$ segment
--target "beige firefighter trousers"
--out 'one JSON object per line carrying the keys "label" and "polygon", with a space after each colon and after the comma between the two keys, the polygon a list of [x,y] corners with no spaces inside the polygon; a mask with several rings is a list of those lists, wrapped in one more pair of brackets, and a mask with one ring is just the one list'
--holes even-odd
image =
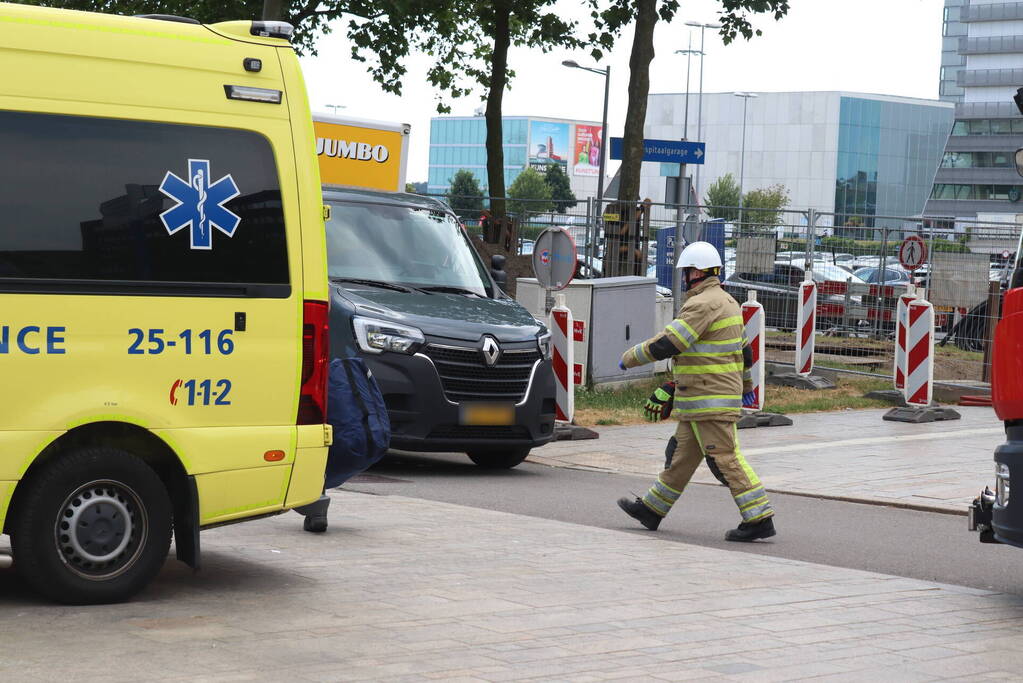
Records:
{"label": "beige firefighter trousers", "polygon": [[680,421],[675,436],[677,445],[669,467],[664,470],[643,498],[643,502],[657,514],[665,516],[681,495],[700,463],[705,457],[729,488],[744,522],[755,523],[773,515],[773,511],[759,477],[746,461],[739,448],[736,426],[732,421],[701,420],[697,421]]}

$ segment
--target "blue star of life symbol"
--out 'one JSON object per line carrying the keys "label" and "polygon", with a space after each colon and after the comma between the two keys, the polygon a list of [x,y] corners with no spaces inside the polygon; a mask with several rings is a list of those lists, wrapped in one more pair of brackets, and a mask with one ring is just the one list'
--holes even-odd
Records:
{"label": "blue star of life symbol", "polygon": [[222,205],[240,194],[239,190],[231,175],[227,175],[214,182],[210,182],[210,160],[188,159],[188,181],[167,170],[159,189],[163,194],[176,201],[176,205],[160,214],[160,218],[170,236],[187,226],[190,231],[190,249],[212,250],[212,229],[216,228],[228,237],[232,237],[241,221],[240,217]]}

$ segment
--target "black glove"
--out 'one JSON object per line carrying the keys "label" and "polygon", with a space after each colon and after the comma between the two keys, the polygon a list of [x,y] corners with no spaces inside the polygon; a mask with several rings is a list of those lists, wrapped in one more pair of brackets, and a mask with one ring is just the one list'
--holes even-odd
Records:
{"label": "black glove", "polygon": [[669,381],[658,387],[648,399],[644,406],[644,416],[647,421],[656,422],[669,417],[673,408],[673,400],[675,388],[675,383]]}

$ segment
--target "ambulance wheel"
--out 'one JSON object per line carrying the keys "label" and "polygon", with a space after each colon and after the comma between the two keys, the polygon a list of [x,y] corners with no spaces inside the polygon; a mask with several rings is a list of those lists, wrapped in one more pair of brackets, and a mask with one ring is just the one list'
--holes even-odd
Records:
{"label": "ambulance wheel", "polygon": [[497,449],[482,451],[472,451],[467,453],[468,456],[476,465],[486,469],[510,469],[515,467],[525,460],[531,450],[528,448],[512,448],[510,449]]}
{"label": "ambulance wheel", "polygon": [[18,508],[11,536],[16,568],[25,581],[51,599],[70,604],[94,604],[118,602],[128,599],[147,585],[161,569],[168,555],[172,529],[172,509],[166,488],[155,472],[146,463],[124,451],[110,448],[89,448],[72,452],[52,462],[25,482],[26,489],[18,494]]}

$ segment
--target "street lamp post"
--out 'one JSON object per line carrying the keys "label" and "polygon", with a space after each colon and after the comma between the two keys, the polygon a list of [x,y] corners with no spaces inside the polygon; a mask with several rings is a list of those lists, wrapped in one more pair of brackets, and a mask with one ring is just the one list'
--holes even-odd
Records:
{"label": "street lamp post", "polygon": [[[721,28],[721,24],[704,23],[692,21],[686,23],[687,26],[700,28],[700,45],[699,50],[701,58],[700,63],[699,86],[698,111],[697,124],[697,135],[698,141],[704,142],[702,127],[702,106],[703,84],[703,58],[705,54],[704,43],[704,33],[706,28],[717,30]],[[696,174],[696,180],[695,184],[698,198],[699,198],[701,165],[697,165]]]}
{"label": "street lamp post", "polygon": [[[685,54],[685,114],[682,118],[682,140],[686,140],[690,139],[690,62],[694,54],[698,54],[703,58],[703,52],[692,49],[693,41],[691,38],[690,43],[690,49],[684,50],[675,50],[675,54]],[[682,202],[682,180],[685,176],[685,164],[678,164],[678,183],[675,189],[675,202],[680,204],[684,203],[688,203],[688,197],[683,197],[687,200]]]}
{"label": "street lamp post", "polygon": [[598,212],[602,211],[602,205],[605,177],[605,160],[607,153],[606,148],[610,142],[607,124],[609,93],[610,65],[603,69],[583,66],[572,60],[564,60],[561,65],[571,68],[580,69],[605,76],[604,98],[602,120],[602,137],[600,149],[598,188],[597,195]]}
{"label": "street lamp post", "polygon": [[747,107],[749,99],[758,97],[755,93],[743,92],[734,92],[734,96],[739,97],[743,99],[743,115],[742,138],[740,161],[740,178],[739,187],[740,191],[739,204],[739,225],[741,231],[742,225],[744,201],[743,191],[744,185],[744,165],[747,112]]}
{"label": "street lamp post", "polygon": [[[586,250],[590,264],[595,253],[600,253],[594,251],[594,244],[600,237],[600,226],[602,225],[604,185],[605,181],[605,161],[610,140],[607,121],[608,117],[610,65],[602,69],[583,66],[572,60],[563,60],[562,65],[571,68],[580,69],[605,76],[604,97],[602,119],[602,137],[599,151],[597,203],[593,224],[594,229],[592,239],[588,234]],[[589,233],[590,226],[589,221],[586,226]]]}

